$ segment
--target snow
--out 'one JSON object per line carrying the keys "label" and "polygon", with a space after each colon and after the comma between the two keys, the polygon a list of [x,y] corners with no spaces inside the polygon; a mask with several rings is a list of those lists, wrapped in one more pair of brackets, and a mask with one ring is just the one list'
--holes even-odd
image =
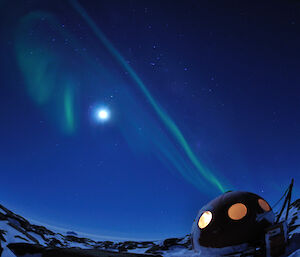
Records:
{"label": "snow", "polygon": [[15,256],[8,247],[6,247],[7,244],[12,242],[16,242],[16,238],[13,236],[17,234],[17,235],[21,236],[24,235],[14,229],[10,226],[8,225],[6,221],[1,221],[0,224],[1,229],[7,232],[3,235],[6,241],[6,242],[1,241],[1,245],[3,249],[3,251],[1,257],[15,257]]}
{"label": "snow", "polygon": [[296,251],[287,257],[300,257],[300,249]]}
{"label": "snow", "polygon": [[146,252],[149,248],[150,247],[146,248],[142,248],[130,249],[127,251],[130,253],[142,254]]}
{"label": "snow", "polygon": [[90,249],[91,247],[91,246],[83,244],[84,243],[72,242],[68,242],[68,246],[72,248],[72,247],[77,248],[86,249]]}
{"label": "snow", "polygon": [[40,244],[46,246],[45,240],[38,234],[34,232],[26,232],[29,234],[36,239],[37,239]]}
{"label": "snow", "polygon": [[19,221],[18,221],[15,219],[9,217],[8,220],[9,222],[19,227],[20,227],[20,225]]}
{"label": "snow", "polygon": [[16,257],[8,247],[2,247],[4,248],[2,253],[1,257]]}
{"label": "snow", "polygon": [[[97,238],[88,236],[90,234],[81,233],[79,232],[77,236],[73,235],[68,235],[68,231],[65,230],[61,233],[54,229],[55,235],[43,234],[46,240],[39,234],[32,231],[25,231],[31,236],[38,240],[39,244],[46,246],[51,239],[56,239],[62,243],[66,247],[86,249],[90,249],[97,245],[101,246],[102,244],[88,240],[93,238],[96,242],[100,239],[97,235]],[[6,241],[7,242],[1,241],[1,244],[4,250],[1,257],[16,257],[11,250],[5,246],[10,243],[35,243],[24,234],[8,224],[11,224],[24,231],[18,219],[22,220],[24,218],[17,216],[13,216],[4,220],[0,220],[0,229],[6,231],[3,235]],[[224,253],[228,252],[228,247],[222,248],[216,253],[214,248],[200,249],[195,249],[199,251],[199,253],[180,245],[187,243],[190,238],[186,236],[177,241],[177,245],[172,246],[167,250],[158,250],[163,257],[204,257],[219,256]],[[288,223],[292,222],[292,225],[296,227],[290,234],[290,242],[287,248],[287,253],[292,253],[286,256],[290,257],[300,257],[300,251],[299,247],[300,237],[300,226],[297,227],[300,223],[299,211],[297,207],[292,207],[289,216]],[[136,239],[135,243],[137,247],[136,249],[128,249],[129,253],[143,254],[154,245],[164,246],[164,240],[158,240],[150,242],[146,246],[145,242]],[[128,240],[109,240],[113,242],[113,244],[111,251],[118,251],[118,244]],[[246,244],[234,247],[230,247],[230,251],[231,253],[233,248],[235,252],[246,248]],[[75,238],[87,238],[86,241],[82,239],[82,243],[74,242],[73,243],[72,238],[77,239]],[[27,254],[22,257],[41,257],[41,254]],[[40,223],[38,224],[49,228],[49,226]],[[103,238],[99,241],[108,240],[108,238]],[[1,213],[5,214],[5,211],[0,209]],[[266,218],[266,216],[261,216],[260,218]],[[285,213],[281,216],[285,218]],[[32,227],[33,231],[34,227]]]}
{"label": "snow", "polygon": [[171,250],[173,251],[168,251],[162,255],[165,257],[183,257],[181,256],[188,257],[196,257],[203,256],[202,254],[194,252],[194,251],[186,249],[180,248],[176,249]]}
{"label": "snow", "polygon": [[[23,238],[27,237],[26,236],[9,225],[8,225],[6,221],[0,221],[0,228],[5,231],[7,232],[4,235],[4,239],[5,237],[6,242],[11,243],[16,243],[21,241],[22,242],[26,242],[25,240],[18,238],[14,237],[17,236],[17,235]],[[4,242],[3,242],[4,244],[6,243]]]}

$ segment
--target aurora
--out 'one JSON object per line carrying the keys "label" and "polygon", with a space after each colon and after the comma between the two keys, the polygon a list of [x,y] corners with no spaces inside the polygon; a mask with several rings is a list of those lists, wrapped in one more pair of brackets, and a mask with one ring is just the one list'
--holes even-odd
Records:
{"label": "aurora", "polygon": [[[172,135],[177,141],[181,146],[185,153],[188,157],[190,161],[196,168],[196,172],[186,172],[182,170],[179,166],[180,164],[175,165],[179,169],[181,174],[189,181],[193,183],[194,185],[199,186],[197,182],[201,177],[209,182],[222,192],[226,192],[226,189],[216,177],[213,173],[206,168],[204,166],[195,155],[186,140],[179,128],[166,112],[161,108],[157,102],[153,97],[149,91],[146,86],[137,74],[112,44],[95,23],[89,16],[80,4],[75,0],[70,0],[71,4],[74,8],[82,17],[86,21],[98,38],[112,55],[117,59],[122,67],[130,74],[131,78],[135,81],[139,88],[143,93],[146,99],[149,101],[156,113]],[[173,164],[176,162],[174,156],[165,153],[165,157],[169,159]]]}

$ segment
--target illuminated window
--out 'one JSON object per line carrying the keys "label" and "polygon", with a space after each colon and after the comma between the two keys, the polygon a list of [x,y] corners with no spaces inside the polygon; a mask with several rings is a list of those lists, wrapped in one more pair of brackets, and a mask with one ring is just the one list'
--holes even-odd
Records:
{"label": "illuminated window", "polygon": [[263,199],[259,199],[258,202],[260,206],[263,210],[267,212],[271,210],[271,208],[268,203],[264,200]]}
{"label": "illuminated window", "polygon": [[202,229],[208,226],[209,222],[210,223],[212,219],[212,213],[209,211],[205,211],[201,216],[198,222],[198,225],[200,229]]}
{"label": "illuminated window", "polygon": [[228,210],[228,215],[231,219],[235,220],[239,220],[246,216],[247,212],[247,208],[244,204],[240,203],[235,203],[237,204],[233,204]]}

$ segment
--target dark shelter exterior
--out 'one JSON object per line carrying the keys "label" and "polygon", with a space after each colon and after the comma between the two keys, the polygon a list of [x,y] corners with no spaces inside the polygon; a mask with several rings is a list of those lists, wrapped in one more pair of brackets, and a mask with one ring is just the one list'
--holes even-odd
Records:
{"label": "dark shelter exterior", "polygon": [[193,247],[195,250],[212,249],[228,249],[233,246],[254,245],[258,244],[260,240],[264,240],[265,229],[274,223],[275,219],[275,216],[269,204],[261,197],[255,194],[248,192],[234,191],[236,192],[228,192],[211,201],[200,210],[196,219],[195,219],[191,234],[192,238]]}

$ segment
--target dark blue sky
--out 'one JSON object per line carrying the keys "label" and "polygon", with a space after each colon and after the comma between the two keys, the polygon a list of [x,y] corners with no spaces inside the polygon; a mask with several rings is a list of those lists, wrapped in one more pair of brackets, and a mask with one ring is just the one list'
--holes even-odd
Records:
{"label": "dark blue sky", "polygon": [[[0,127],[0,170],[1,174],[0,201],[29,218],[61,227],[109,236],[136,238],[160,238],[187,234],[199,208],[208,201],[227,190],[245,190],[260,194],[272,204],[279,199],[293,176],[296,182],[294,197],[299,196],[300,110],[299,66],[300,54],[300,1],[220,1],[33,1],[15,1],[1,0],[0,5],[1,56]],[[110,111],[110,119],[100,123],[95,114],[102,107]]]}

